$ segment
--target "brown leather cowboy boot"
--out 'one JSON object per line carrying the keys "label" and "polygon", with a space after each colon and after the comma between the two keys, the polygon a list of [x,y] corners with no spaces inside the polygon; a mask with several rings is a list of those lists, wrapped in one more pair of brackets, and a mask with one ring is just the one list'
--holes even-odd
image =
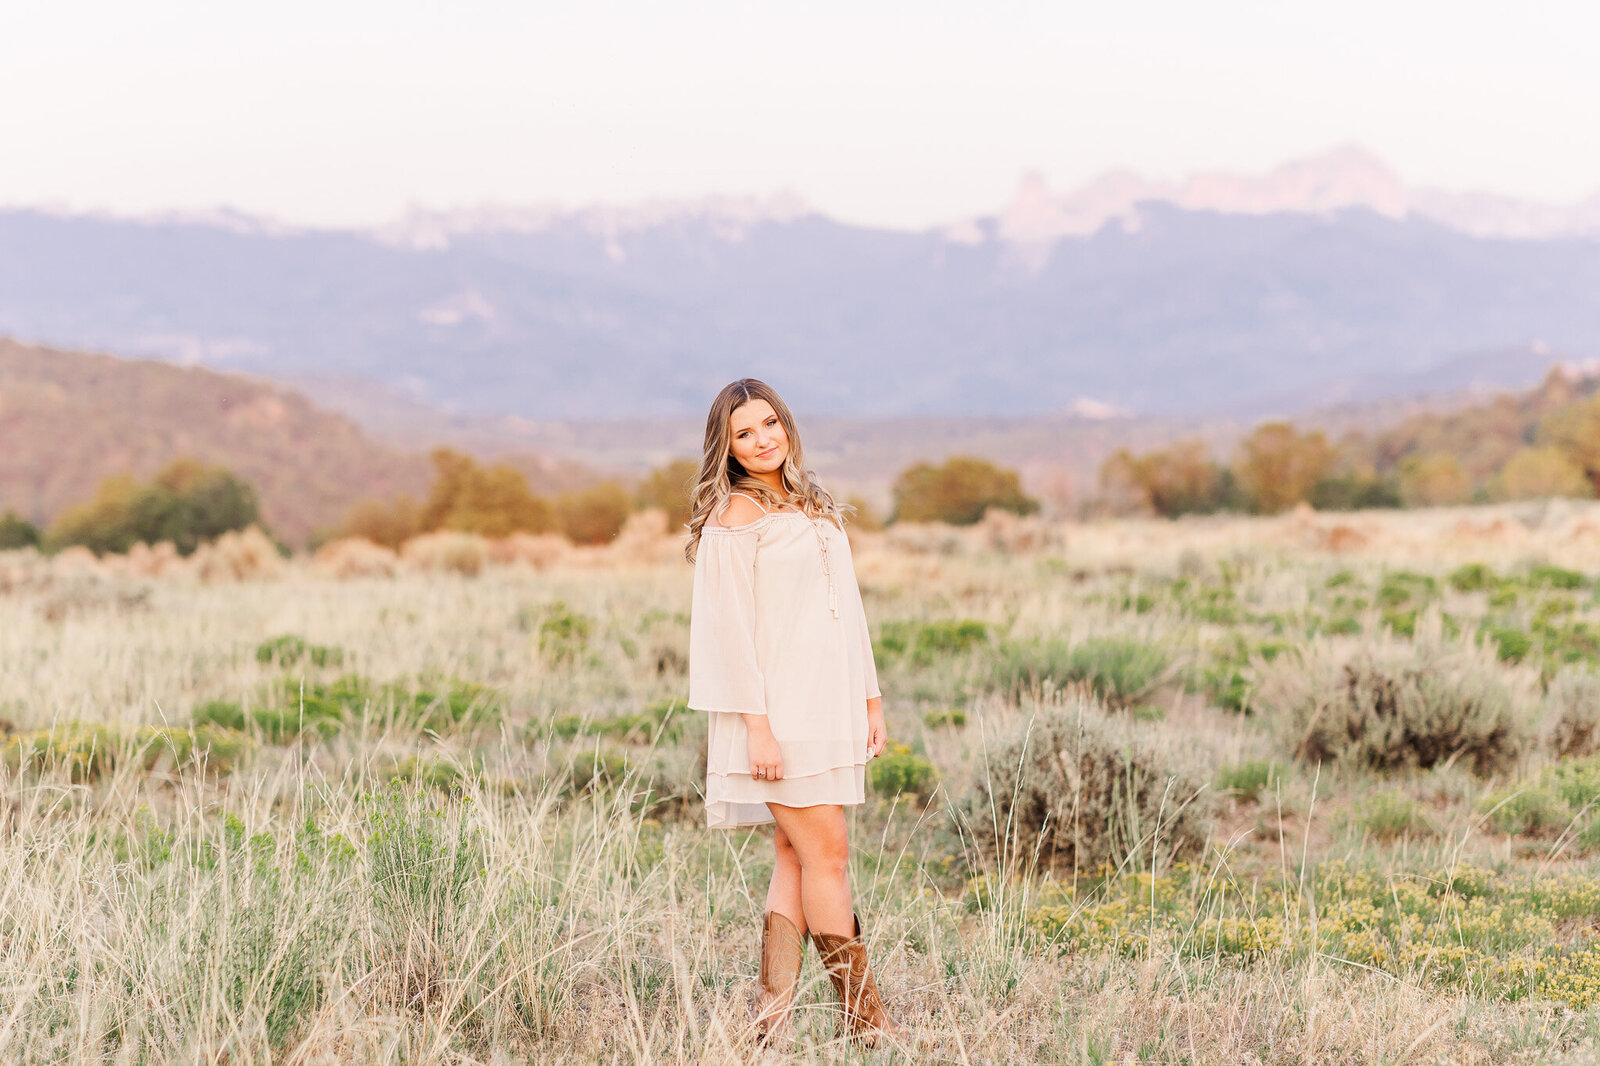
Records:
{"label": "brown leather cowboy boot", "polygon": [[762,935],[759,989],[755,1010],[755,1035],[758,1046],[767,1046],[786,1026],[799,978],[806,942],[805,937],[791,921],[782,914],[769,911],[764,916]]}
{"label": "brown leather cowboy boot", "polygon": [[811,935],[838,995],[847,1032],[852,1038],[869,1047],[877,1047],[881,1037],[904,1038],[905,1032],[890,1019],[875,982],[861,937],[859,918],[854,916],[855,934],[849,937],[812,931]]}

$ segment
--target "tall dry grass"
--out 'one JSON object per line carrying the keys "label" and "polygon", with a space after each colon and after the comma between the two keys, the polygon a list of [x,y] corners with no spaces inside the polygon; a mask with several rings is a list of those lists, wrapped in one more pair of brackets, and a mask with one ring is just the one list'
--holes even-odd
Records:
{"label": "tall dry grass", "polygon": [[[1585,663],[1563,660],[1596,612],[1594,510],[1543,506],[1424,513],[1062,525],[1025,522],[857,535],[855,547],[902,772],[927,787],[895,797],[879,791],[851,816],[856,897],[885,996],[920,1043],[915,1051],[856,1052],[838,1043],[819,964],[808,956],[796,1042],[774,1061],[1126,1062],[1538,1062],[1589,1055],[1596,1030],[1586,944],[1600,907],[1581,760]],[[639,526],[605,549],[439,543],[401,557],[357,545],[328,546],[318,558],[207,572],[154,551],[125,561],[0,555],[0,902],[0,1061],[267,1062],[749,1061],[744,1027],[771,848],[763,833],[708,833],[693,798],[703,725],[683,709],[689,576],[660,527]],[[1398,627],[1416,610],[1469,641],[1480,626],[1532,634],[1521,659],[1480,637],[1471,661],[1499,677],[1523,735],[1508,766],[1478,773],[1461,757],[1419,771],[1299,762],[1270,703],[1227,710],[1234,675],[1248,693],[1299,648],[1408,646]],[[1103,867],[1053,872],[972,832],[972,811],[999,798],[983,766],[1051,715],[1089,706],[1103,754],[1134,736],[1146,774],[1171,766],[1202,782],[1207,830],[1200,850],[1169,848],[1162,816],[1125,820]],[[1163,652],[1155,685],[1105,711],[1095,691],[1127,692],[1145,645]],[[1563,821],[1505,820],[1529,795],[1546,795]],[[1034,658],[1028,686],[1001,684],[998,667],[1020,648]],[[1544,583],[1539,566],[1579,570],[1590,582],[1574,590]],[[1476,561],[1500,575],[1491,589],[1449,576]]]}

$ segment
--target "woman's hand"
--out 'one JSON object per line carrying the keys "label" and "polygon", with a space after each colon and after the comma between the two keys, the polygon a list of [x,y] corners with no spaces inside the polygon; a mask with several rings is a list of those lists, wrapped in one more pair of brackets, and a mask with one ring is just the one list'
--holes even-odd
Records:
{"label": "woman's hand", "polygon": [[868,730],[867,757],[872,758],[881,755],[887,747],[888,737],[880,696],[867,700],[867,716]]}
{"label": "woman's hand", "polygon": [[758,780],[775,781],[783,778],[783,767],[780,747],[773,734],[765,715],[743,715],[747,728],[747,752],[752,776]]}

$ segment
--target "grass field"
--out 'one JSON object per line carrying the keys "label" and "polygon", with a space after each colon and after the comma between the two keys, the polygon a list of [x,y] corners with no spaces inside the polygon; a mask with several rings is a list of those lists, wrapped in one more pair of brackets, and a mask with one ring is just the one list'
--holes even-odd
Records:
{"label": "grass field", "polygon": [[[856,1051],[839,1044],[814,952],[793,1050],[770,1061],[1353,1063],[1592,1061],[1600,1047],[1600,634],[1600,507],[1536,504],[1410,513],[1061,525],[995,520],[968,531],[898,526],[855,543],[895,749],[873,766],[869,804],[852,812],[857,904],[890,1007],[921,1042],[914,1051]],[[771,846],[763,833],[705,831],[696,791],[703,771],[703,722],[684,708],[689,575],[673,540],[636,530],[610,550],[500,549],[460,540],[398,559],[366,553],[240,563],[0,555],[0,990],[0,1062],[740,1062]]]}

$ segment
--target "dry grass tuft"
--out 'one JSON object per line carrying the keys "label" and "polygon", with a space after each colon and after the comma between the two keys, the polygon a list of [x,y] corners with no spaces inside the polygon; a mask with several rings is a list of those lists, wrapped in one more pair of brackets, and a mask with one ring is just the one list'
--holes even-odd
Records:
{"label": "dry grass tuft", "polygon": [[572,551],[572,545],[566,538],[558,534],[533,534],[518,532],[504,538],[488,542],[488,558],[494,565],[525,566],[535,571],[548,571],[558,566],[569,557]]}
{"label": "dry grass tuft", "polygon": [[451,531],[440,531],[411,538],[402,548],[401,557],[409,569],[423,573],[449,573],[464,576],[476,576],[483,570],[489,559],[488,541],[476,534]]}
{"label": "dry grass tuft", "polygon": [[364,538],[338,539],[322,546],[315,554],[312,565],[315,571],[339,579],[395,576],[400,566],[399,556],[392,550]]}
{"label": "dry grass tuft", "polygon": [[284,575],[288,566],[275,544],[257,527],[252,526],[244,530],[226,533],[215,541],[197,548],[190,562],[197,575],[206,582],[231,582],[276,580]]}

